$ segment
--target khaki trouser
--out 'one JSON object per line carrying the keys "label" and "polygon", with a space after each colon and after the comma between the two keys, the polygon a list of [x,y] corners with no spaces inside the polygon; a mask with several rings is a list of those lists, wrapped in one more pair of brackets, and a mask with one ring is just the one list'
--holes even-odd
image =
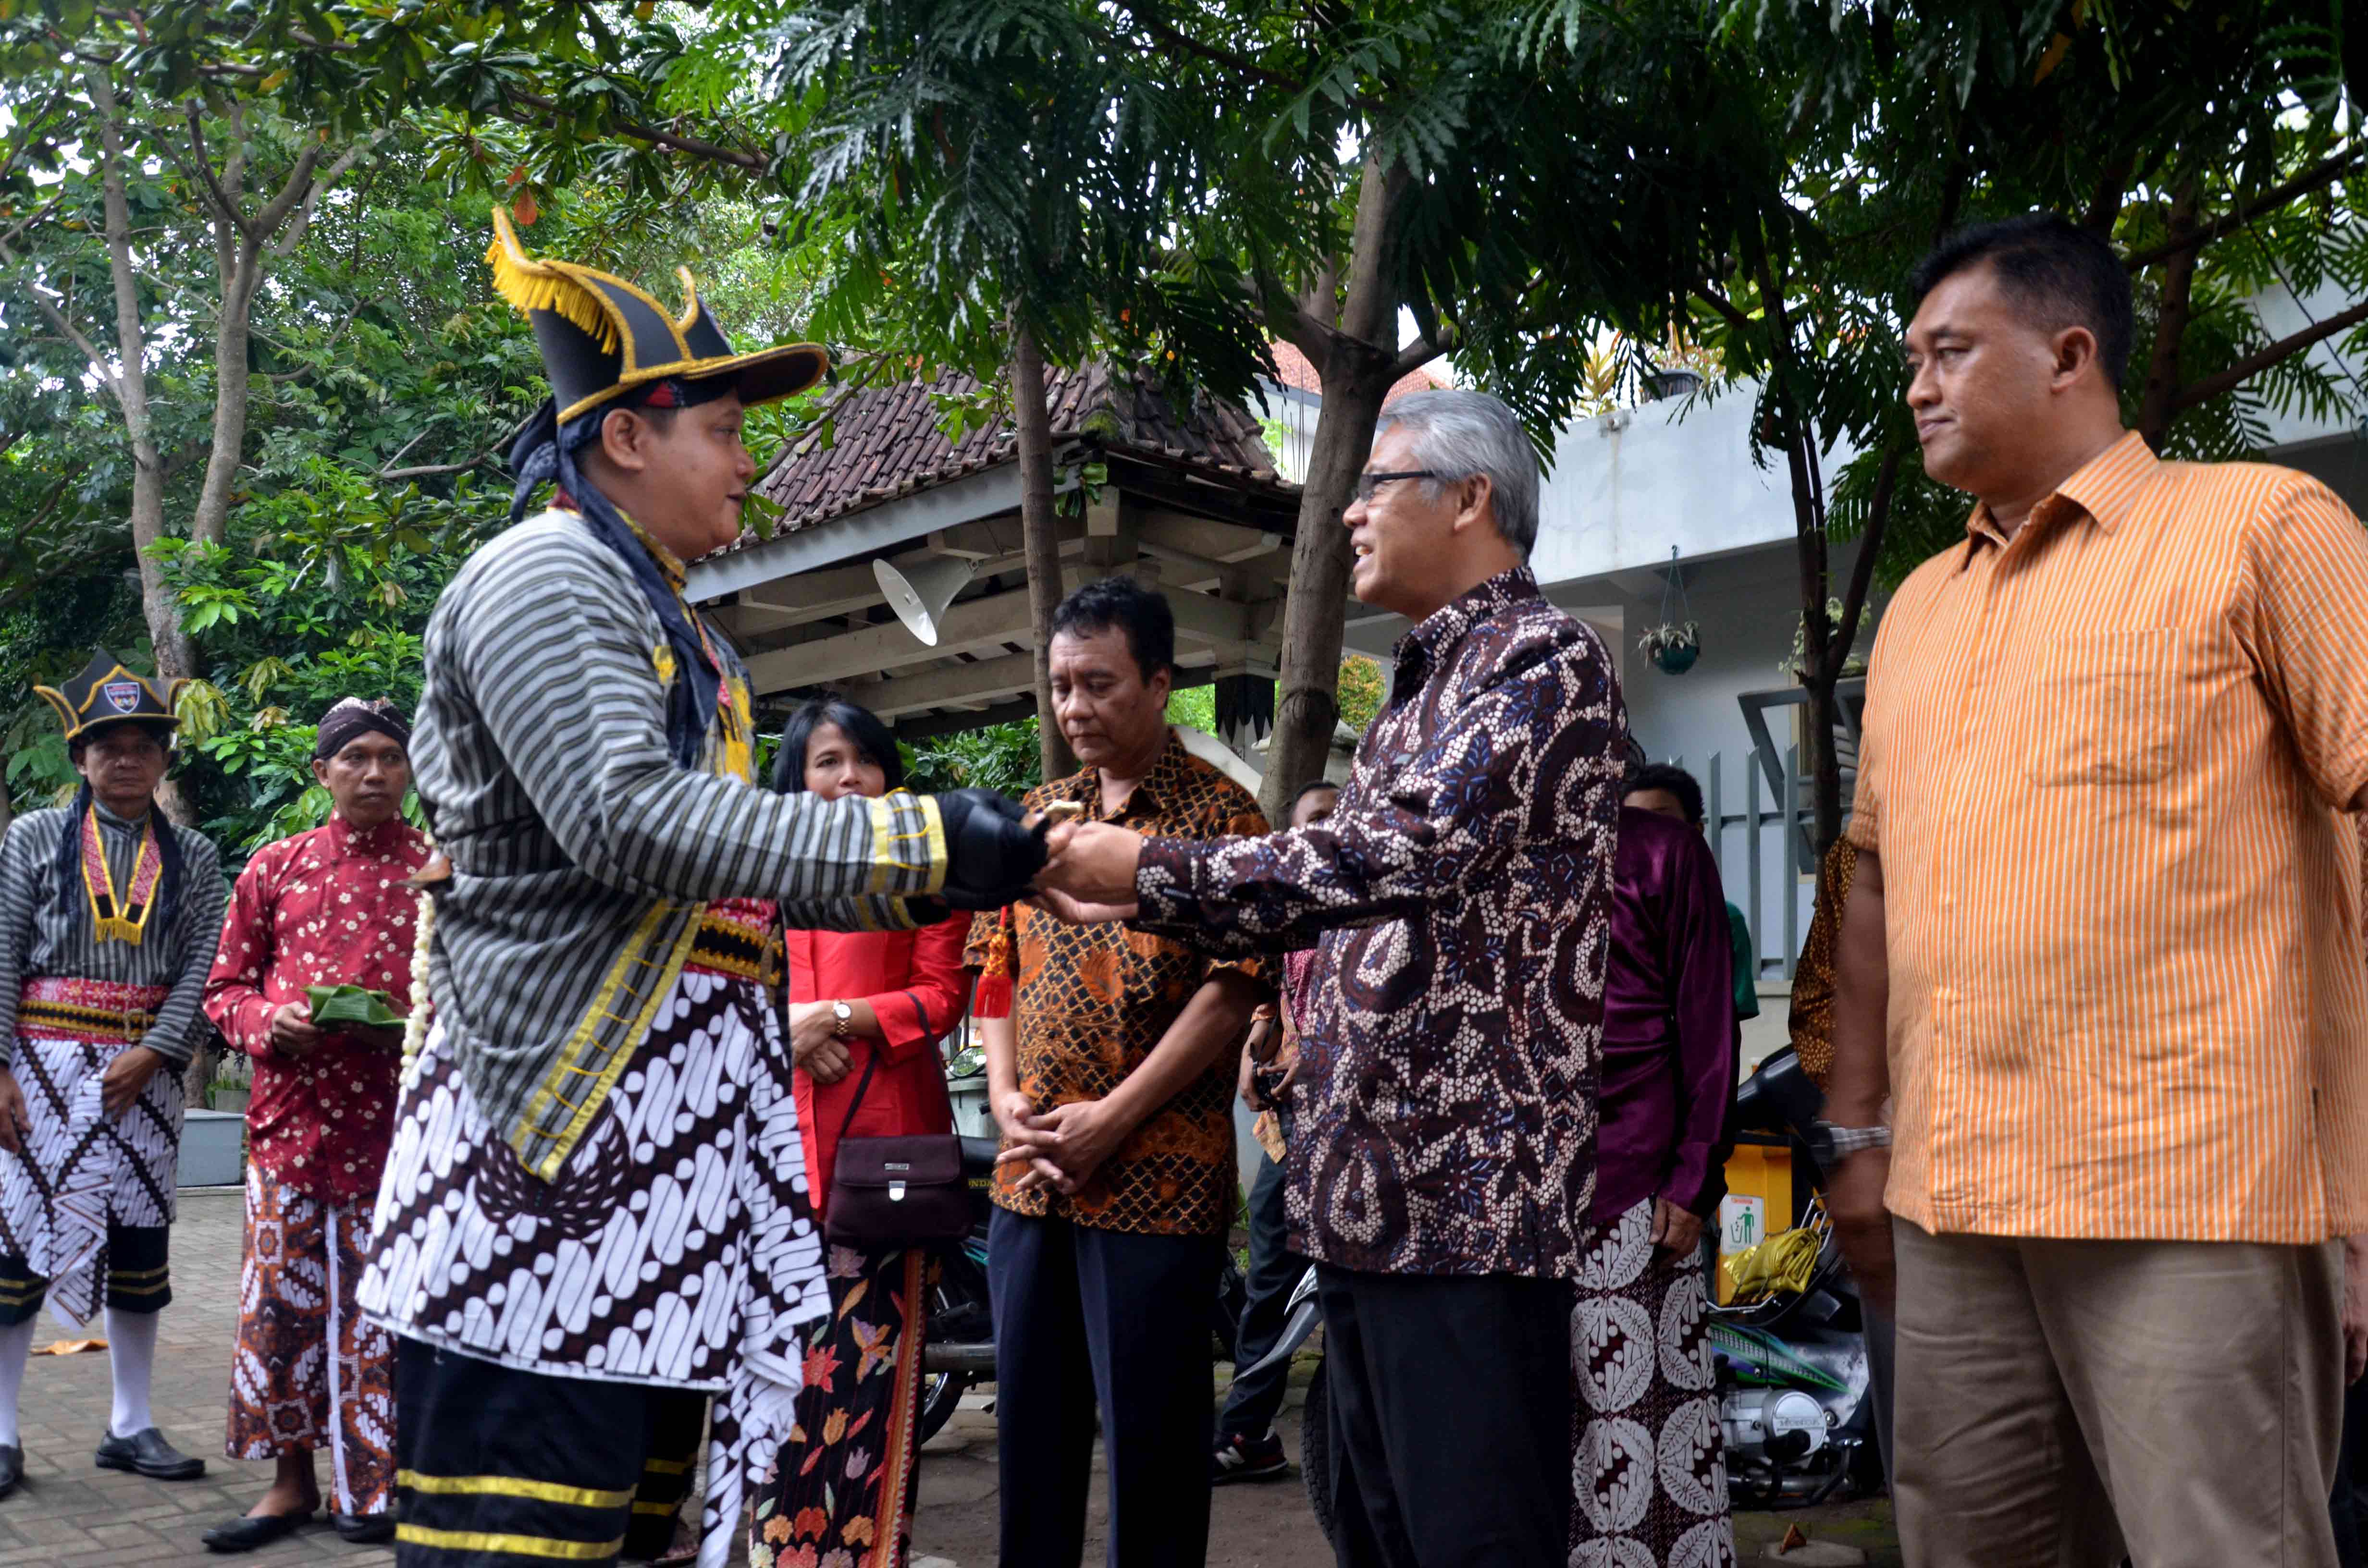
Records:
{"label": "khaki trouser", "polygon": [[2214,1243],[2037,1240],[1932,1233],[1895,1219],[1897,1269],[1896,1517],[1907,1568],[2110,1568],[2125,1548],[2139,1568],[2329,1568],[2335,1561],[2328,1503],[2337,1461],[2342,1396],[2341,1243],[2300,1246]]}

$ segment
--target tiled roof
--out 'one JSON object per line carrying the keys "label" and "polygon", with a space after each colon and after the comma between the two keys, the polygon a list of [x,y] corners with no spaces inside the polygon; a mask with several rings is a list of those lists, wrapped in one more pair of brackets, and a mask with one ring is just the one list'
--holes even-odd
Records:
{"label": "tiled roof", "polygon": [[[1321,381],[1312,363],[1301,350],[1290,343],[1276,339],[1270,346],[1282,387],[1321,396]],[[1384,397],[1384,404],[1406,394],[1445,387],[1449,383],[1427,367],[1420,367],[1396,381]]]}
{"label": "tiled roof", "polygon": [[[864,389],[849,397],[834,416],[835,444],[822,450],[817,436],[809,436],[777,457],[755,488],[784,509],[776,534],[804,528],[1016,459],[1016,433],[1008,421],[969,431],[958,444],[945,439],[933,394],[960,396],[977,390],[973,377],[949,373],[928,382],[914,381]],[[1204,397],[1181,414],[1156,383],[1117,381],[1099,365],[1052,375],[1047,391],[1054,442],[1093,436],[1109,450],[1160,460],[1272,492],[1293,488],[1279,477],[1255,419],[1237,406]],[[756,541],[752,533],[742,536],[741,547]]]}

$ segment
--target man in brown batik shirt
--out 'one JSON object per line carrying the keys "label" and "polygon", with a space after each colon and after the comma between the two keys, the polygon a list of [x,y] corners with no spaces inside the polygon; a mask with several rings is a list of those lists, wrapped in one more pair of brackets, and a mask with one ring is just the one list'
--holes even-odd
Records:
{"label": "man in brown batik shirt", "polygon": [[[1215,962],[1182,943],[1112,926],[1073,926],[1025,907],[977,917],[967,960],[982,971],[986,994],[1011,988],[1011,1017],[982,1006],[992,1106],[1005,1140],[988,1261],[996,1328],[1002,1562],[1040,1566],[1079,1562],[1098,1394],[1110,1476],[1112,1562],[1199,1566],[1205,1559],[1213,1421],[1208,1312],[1237,1190],[1231,1108],[1236,1057],[1253,1007],[1270,994],[1252,962]],[[1085,768],[1028,795],[1031,811],[1073,801],[1087,819],[1189,839],[1267,831],[1250,793],[1186,749],[1164,718],[1173,664],[1173,617],[1164,597],[1125,577],[1082,586],[1057,609],[1051,656],[1055,713]]]}

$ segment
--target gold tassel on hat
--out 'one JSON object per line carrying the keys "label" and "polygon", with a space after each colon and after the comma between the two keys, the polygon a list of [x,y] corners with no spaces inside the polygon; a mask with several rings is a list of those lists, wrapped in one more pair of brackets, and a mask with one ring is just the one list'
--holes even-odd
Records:
{"label": "gold tassel on hat", "polygon": [[613,351],[620,341],[614,318],[598,295],[558,268],[526,256],[506,214],[497,207],[493,211],[495,236],[484,256],[497,291],[523,315],[537,310],[552,311],[596,339],[602,353]]}

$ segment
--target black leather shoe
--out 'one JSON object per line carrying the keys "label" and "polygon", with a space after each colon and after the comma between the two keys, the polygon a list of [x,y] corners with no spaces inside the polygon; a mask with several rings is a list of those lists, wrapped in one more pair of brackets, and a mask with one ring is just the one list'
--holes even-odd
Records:
{"label": "black leather shoe", "polygon": [[209,1551],[224,1553],[250,1551],[292,1533],[312,1517],[312,1510],[306,1509],[295,1513],[242,1517],[205,1531],[200,1539]]}
{"label": "black leather shoe", "polygon": [[346,1541],[359,1544],[380,1543],[393,1538],[395,1524],[391,1511],[365,1516],[332,1513],[331,1523],[336,1534]]}
{"label": "black leather shoe", "polygon": [[153,1479],[172,1481],[193,1479],[205,1474],[205,1460],[182,1454],[169,1444],[156,1427],[150,1426],[127,1438],[109,1434],[104,1436],[94,1455],[97,1467],[133,1472]]}
{"label": "black leather shoe", "polygon": [[23,1477],[24,1457],[21,1446],[10,1445],[0,1445],[0,1497],[6,1497],[17,1488]]}

